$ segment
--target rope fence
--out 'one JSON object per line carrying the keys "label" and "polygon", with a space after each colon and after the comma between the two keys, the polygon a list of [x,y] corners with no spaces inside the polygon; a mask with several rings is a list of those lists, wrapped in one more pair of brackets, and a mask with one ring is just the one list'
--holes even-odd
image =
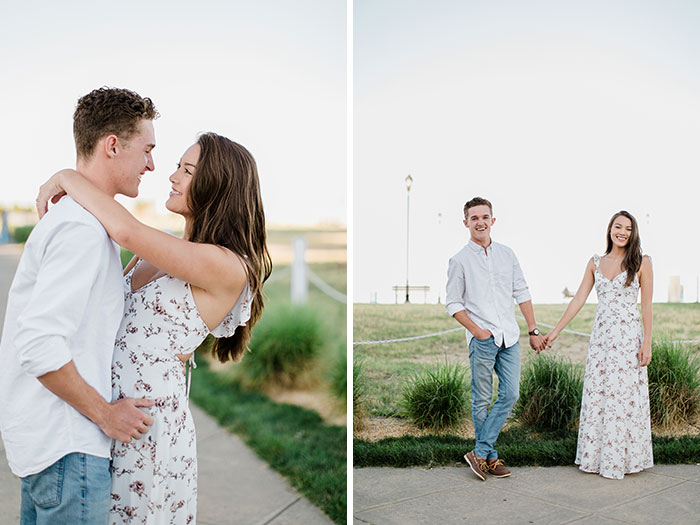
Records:
{"label": "rope fence", "polygon": [[[400,338],[369,341],[359,341],[353,342],[353,346],[363,345],[378,344],[393,343],[434,337],[458,331],[462,331],[466,328],[460,327],[428,334]],[[573,330],[565,329],[562,332],[585,337],[590,337],[591,334]],[[672,340],[672,342],[685,344],[688,343],[700,343],[700,339],[687,339],[685,340]],[[551,329],[555,326],[544,323],[538,323],[538,325]],[[524,318],[520,315],[516,315],[517,318],[524,320]]]}
{"label": "rope fence", "polygon": [[290,271],[289,267],[284,267],[280,269],[275,269],[268,279],[265,281],[265,285],[275,282],[281,279],[291,272]]}
{"label": "rope fence", "polygon": [[[306,269],[308,280],[313,284],[321,291],[333,299],[343,304],[347,304],[347,296],[333,287],[312,271],[307,264]],[[269,277],[265,283],[266,285],[277,281],[291,274],[290,267],[285,267],[278,270],[274,270],[273,274]]]}
{"label": "rope fence", "polygon": [[312,283],[320,290],[327,295],[333,299],[341,303],[347,304],[347,296],[341,292],[337,290],[330,285],[324,281],[307,266],[307,269],[309,280]]}

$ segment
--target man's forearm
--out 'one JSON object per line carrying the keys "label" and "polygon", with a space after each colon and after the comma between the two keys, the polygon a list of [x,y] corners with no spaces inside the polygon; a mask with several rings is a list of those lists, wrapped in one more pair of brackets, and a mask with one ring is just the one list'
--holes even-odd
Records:
{"label": "man's forearm", "polygon": [[462,310],[455,313],[453,317],[473,335],[479,332],[482,328],[475,323],[471,319],[464,310]]}
{"label": "man's forearm", "polygon": [[71,361],[57,370],[45,374],[37,378],[46,388],[70,405],[83,415],[99,426],[103,424],[107,415],[108,407],[108,402],[80,376],[73,361]]}
{"label": "man's forearm", "polygon": [[531,300],[519,304],[520,309],[526,321],[528,328],[529,332],[533,330],[537,325],[535,320],[535,316],[533,306]]}

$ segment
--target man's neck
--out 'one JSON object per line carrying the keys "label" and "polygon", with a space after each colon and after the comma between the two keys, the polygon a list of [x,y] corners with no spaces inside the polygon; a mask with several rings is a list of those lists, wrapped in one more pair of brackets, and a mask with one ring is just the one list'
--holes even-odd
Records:
{"label": "man's neck", "polygon": [[487,254],[487,248],[491,245],[492,241],[490,237],[486,241],[482,241],[478,240],[473,237],[471,237],[471,241],[478,245],[482,247]]}
{"label": "man's neck", "polygon": [[76,170],[98,188],[114,198],[116,192],[111,185],[105,169],[94,162],[79,160],[76,163]]}

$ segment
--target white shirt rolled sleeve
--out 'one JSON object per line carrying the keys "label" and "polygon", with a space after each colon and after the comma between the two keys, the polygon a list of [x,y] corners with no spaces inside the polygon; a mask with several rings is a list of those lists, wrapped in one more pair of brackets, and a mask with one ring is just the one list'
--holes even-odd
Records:
{"label": "white shirt rolled sleeve", "polygon": [[111,441],[96,425],[63,400],[44,387],[37,377],[57,370],[72,360],[80,376],[107,401],[111,401],[111,362],[115,337],[123,315],[124,289],[118,246],[112,241],[96,218],[68,197],[64,197],[35,227],[26,244],[10,289],[0,345],[0,428],[9,465],[15,475],[23,477],[40,472],[66,454],[78,452],[109,458]]}
{"label": "white shirt rolled sleeve", "polygon": [[[56,232],[48,241],[42,256],[35,284],[30,299],[17,319],[17,330],[14,340],[21,368],[29,375],[37,377],[59,369],[73,359],[71,351],[68,346],[68,339],[73,337],[82,323],[96,277],[105,260],[109,260],[108,245],[94,228],[83,223],[65,222],[58,227]],[[57,286],[61,283],[71,283],[67,286]],[[80,257],[85,252],[89,257]]]}
{"label": "white shirt rolled sleeve", "polygon": [[[515,318],[514,301],[518,304],[531,300],[529,290],[517,258],[511,249],[501,244],[492,242],[486,250],[482,247],[470,240],[466,246],[450,259],[448,267],[448,278],[446,288],[446,311],[452,317],[458,312],[464,310],[473,322],[483,329],[491,331],[497,344],[509,347],[515,344],[519,338],[520,331]],[[466,330],[467,343],[474,335]]]}

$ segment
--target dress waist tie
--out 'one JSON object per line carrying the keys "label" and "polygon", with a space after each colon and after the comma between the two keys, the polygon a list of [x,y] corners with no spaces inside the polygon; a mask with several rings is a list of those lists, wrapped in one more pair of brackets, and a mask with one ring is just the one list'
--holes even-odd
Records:
{"label": "dress waist tie", "polygon": [[187,361],[188,366],[187,381],[187,386],[186,393],[188,400],[189,398],[191,383],[191,378],[192,370],[197,368],[194,355],[194,351],[190,356]]}

